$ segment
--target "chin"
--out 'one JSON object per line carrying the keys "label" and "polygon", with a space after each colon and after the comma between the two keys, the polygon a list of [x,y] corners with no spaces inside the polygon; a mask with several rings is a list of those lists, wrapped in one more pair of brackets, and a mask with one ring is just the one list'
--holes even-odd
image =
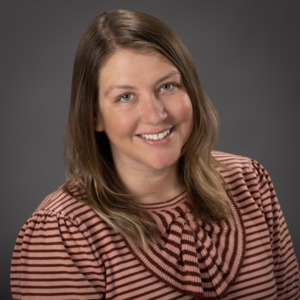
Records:
{"label": "chin", "polygon": [[153,169],[158,170],[163,170],[170,167],[174,166],[178,161],[178,158],[174,159],[170,159],[170,157],[169,157],[166,159],[156,160],[154,164],[153,161],[150,165]]}

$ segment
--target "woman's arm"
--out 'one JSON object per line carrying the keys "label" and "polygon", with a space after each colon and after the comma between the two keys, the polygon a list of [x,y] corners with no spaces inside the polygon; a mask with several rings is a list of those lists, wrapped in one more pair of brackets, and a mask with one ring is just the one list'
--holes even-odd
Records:
{"label": "woman's arm", "polygon": [[105,282],[103,266],[99,260],[95,256],[90,246],[88,232],[83,224],[78,220],[53,212],[38,211],[28,220],[21,230],[17,239],[12,259],[11,274],[11,288],[13,299],[53,299],[57,300],[62,299],[100,299],[104,294]]}
{"label": "woman's arm", "polygon": [[253,161],[253,163],[258,181],[261,205],[261,209],[263,210],[269,230],[274,264],[274,271],[277,288],[277,299],[300,299],[299,285],[299,270],[297,260],[294,251],[292,242],[285,219],[284,217],[279,203],[270,177],[265,169],[257,162]]}

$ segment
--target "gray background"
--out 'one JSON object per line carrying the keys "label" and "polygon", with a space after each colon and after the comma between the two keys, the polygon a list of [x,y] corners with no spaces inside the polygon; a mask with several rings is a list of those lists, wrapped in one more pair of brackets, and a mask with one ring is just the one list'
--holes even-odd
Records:
{"label": "gray background", "polygon": [[161,19],[172,27],[182,38],[194,56],[204,88],[217,107],[222,122],[217,149],[251,157],[261,162],[269,172],[275,185],[293,240],[298,259],[300,259],[298,176],[300,146],[299,142],[300,14],[300,1],[276,1],[272,0],[182,1],[171,0],[157,1],[75,1],[35,1],[31,0],[23,1],[8,0],[0,2],[0,23],[1,45],[0,49],[1,87],[0,91],[1,107],[0,111],[1,131],[1,211],[0,224],[2,241],[0,274],[1,284],[0,299],[9,299],[9,272],[11,256],[16,237],[22,225],[44,197],[64,181],[62,142],[68,107],[73,59],[78,42],[87,25],[95,16],[108,9],[127,8],[145,11]]}

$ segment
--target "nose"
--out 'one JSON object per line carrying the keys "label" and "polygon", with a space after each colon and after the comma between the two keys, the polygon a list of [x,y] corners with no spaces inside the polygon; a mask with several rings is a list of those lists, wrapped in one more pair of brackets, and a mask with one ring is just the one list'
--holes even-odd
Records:
{"label": "nose", "polygon": [[148,123],[153,124],[153,125],[158,124],[167,118],[167,112],[165,108],[165,105],[162,99],[153,94],[149,95],[144,95],[143,99],[140,103],[140,110],[141,116],[144,122]]}

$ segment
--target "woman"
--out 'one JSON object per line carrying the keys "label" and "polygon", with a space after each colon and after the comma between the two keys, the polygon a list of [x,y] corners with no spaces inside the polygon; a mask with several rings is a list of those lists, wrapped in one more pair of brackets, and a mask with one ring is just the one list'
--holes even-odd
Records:
{"label": "woman", "polygon": [[212,151],[217,129],[216,112],[202,90],[192,58],[180,39],[161,21],[140,12],[120,10],[102,14],[92,22],[80,41],[74,64],[71,100],[66,136],[67,182],[46,198],[23,227],[18,237],[13,256],[11,272],[11,288],[14,299],[241,299],[299,299],[299,271],[290,236],[270,178],[264,168],[257,162],[247,158]]}

